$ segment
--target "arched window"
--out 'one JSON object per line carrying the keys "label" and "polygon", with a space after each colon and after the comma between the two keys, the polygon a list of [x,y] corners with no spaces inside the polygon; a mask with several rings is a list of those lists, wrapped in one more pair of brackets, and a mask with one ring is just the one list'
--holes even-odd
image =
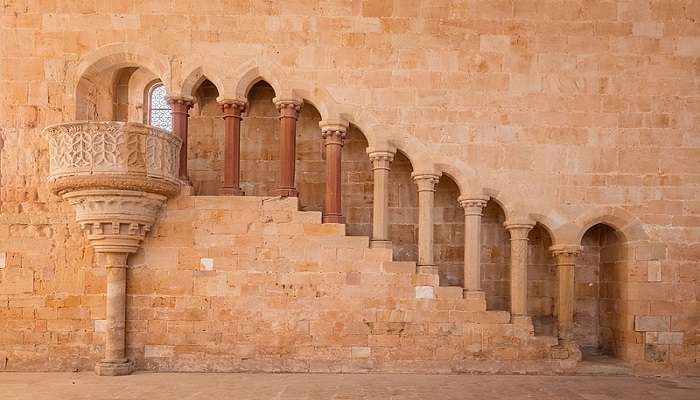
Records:
{"label": "arched window", "polygon": [[165,86],[160,82],[151,86],[148,98],[148,123],[153,126],[167,130],[172,130],[171,108],[166,98],[166,93]]}

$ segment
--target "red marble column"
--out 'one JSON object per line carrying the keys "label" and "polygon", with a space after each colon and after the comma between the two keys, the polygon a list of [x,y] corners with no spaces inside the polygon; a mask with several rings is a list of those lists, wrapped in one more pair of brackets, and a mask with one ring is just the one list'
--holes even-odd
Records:
{"label": "red marble column", "polygon": [[194,103],[191,100],[182,98],[168,98],[171,108],[173,132],[176,135],[182,140],[182,145],[180,151],[180,159],[179,176],[182,181],[189,182],[188,172],[187,168],[188,156],[187,150],[188,146],[187,138],[188,134],[188,112]]}
{"label": "red marble column", "polygon": [[275,103],[280,113],[280,137],[279,141],[280,145],[280,181],[278,190],[278,194],[283,197],[298,197],[298,192],[295,186],[295,158],[296,136],[296,124],[301,108],[301,101],[295,100],[276,100]]}
{"label": "red marble column", "polygon": [[224,171],[224,179],[223,186],[219,192],[223,195],[228,195],[241,196],[245,194],[240,187],[240,125],[243,111],[245,110],[246,103],[241,100],[226,100],[221,102],[225,126]]}
{"label": "red marble column", "polygon": [[324,209],[322,219],[323,223],[344,223],[345,221],[342,215],[342,149],[346,133],[346,127],[338,124],[321,125],[322,131],[322,137],[324,141],[326,159],[325,162],[325,192]]}

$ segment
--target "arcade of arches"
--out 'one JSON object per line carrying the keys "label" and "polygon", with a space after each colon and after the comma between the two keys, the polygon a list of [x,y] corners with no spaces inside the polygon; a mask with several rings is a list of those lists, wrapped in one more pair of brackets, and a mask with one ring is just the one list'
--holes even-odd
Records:
{"label": "arcade of arches", "polygon": [[[470,2],[466,9],[421,1],[417,11],[399,1],[321,2],[310,11],[294,2],[233,11],[227,2],[204,2],[199,9],[178,10],[181,4],[131,14],[139,2],[106,14],[72,10],[78,5],[45,6],[56,10],[35,14],[18,11],[6,18],[0,32],[12,32],[0,55],[0,73],[10,76],[0,106],[0,371],[94,370],[101,375],[123,375],[135,371],[398,372],[443,373],[561,373],[575,371],[583,360],[603,360],[638,372],[697,374],[700,369],[698,198],[696,73],[697,42],[676,35],[693,31],[678,20],[658,25],[625,19],[666,18],[654,8],[640,16],[623,6],[542,18],[542,11],[523,14],[512,2]],[[590,29],[598,39],[574,36]],[[95,8],[111,8],[115,2],[99,2]]]}

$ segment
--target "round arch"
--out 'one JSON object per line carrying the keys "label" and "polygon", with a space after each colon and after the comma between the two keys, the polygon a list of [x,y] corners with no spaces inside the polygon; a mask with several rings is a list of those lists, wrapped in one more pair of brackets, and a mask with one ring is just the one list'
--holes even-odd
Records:
{"label": "round arch", "polygon": [[70,79],[72,87],[76,88],[80,79],[93,76],[111,68],[130,67],[138,67],[146,69],[155,75],[163,82],[167,89],[170,89],[171,72],[169,63],[167,57],[151,49],[141,45],[121,43],[103,46],[85,55],[78,63]]}
{"label": "round arch", "polygon": [[597,224],[604,224],[609,226],[623,235],[623,239],[627,242],[635,242],[649,240],[649,238],[641,223],[637,218],[627,211],[618,207],[598,207],[590,210],[580,215],[565,225],[555,231],[555,235],[561,239],[563,243],[579,244],[587,230]]}

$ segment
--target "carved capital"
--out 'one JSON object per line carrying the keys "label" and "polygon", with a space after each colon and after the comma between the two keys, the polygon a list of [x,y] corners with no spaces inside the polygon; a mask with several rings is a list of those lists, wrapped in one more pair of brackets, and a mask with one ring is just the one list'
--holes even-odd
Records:
{"label": "carved capital", "polygon": [[324,145],[337,145],[342,146],[346,137],[347,127],[339,124],[326,124],[321,126],[322,133],[322,137],[324,140]]}
{"label": "carved capital", "polygon": [[303,102],[297,99],[278,99],[276,98],[273,100],[276,107],[280,114],[280,118],[298,118],[300,112],[302,107]]}
{"label": "carved capital", "polygon": [[76,213],[76,221],[81,227],[87,238],[98,253],[133,253],[137,251],[144,237],[151,229],[162,206],[166,200],[165,196],[134,191],[118,190],[98,190],[73,191],[62,195],[73,207]]}
{"label": "carved capital", "polygon": [[372,169],[375,170],[379,169],[390,170],[390,166],[393,161],[394,157],[394,153],[387,151],[373,151],[368,154],[372,165]]}
{"label": "carved capital", "polygon": [[465,216],[482,216],[483,209],[487,204],[489,198],[486,196],[460,196],[458,199],[459,204],[463,207],[465,212]]}
{"label": "carved capital", "polygon": [[413,173],[412,176],[414,181],[418,187],[419,192],[428,191],[435,192],[435,186],[439,180],[439,175],[435,174],[417,174]]}
{"label": "carved capital", "polygon": [[505,221],[504,224],[505,229],[509,231],[511,241],[516,240],[523,240],[527,241],[529,233],[535,224],[527,221]]}
{"label": "carved capital", "polygon": [[576,259],[581,253],[582,249],[580,245],[555,245],[550,247],[550,250],[556,259],[556,263],[558,267],[565,266],[574,266]]}
{"label": "carved capital", "polygon": [[187,114],[189,110],[194,104],[193,99],[185,97],[175,97],[167,96],[166,99],[171,106],[171,112],[174,114]]}
{"label": "carved capital", "polygon": [[231,118],[231,117],[240,119],[242,115],[246,110],[247,104],[245,100],[237,99],[226,99],[218,102],[221,106],[223,114],[223,118]]}

